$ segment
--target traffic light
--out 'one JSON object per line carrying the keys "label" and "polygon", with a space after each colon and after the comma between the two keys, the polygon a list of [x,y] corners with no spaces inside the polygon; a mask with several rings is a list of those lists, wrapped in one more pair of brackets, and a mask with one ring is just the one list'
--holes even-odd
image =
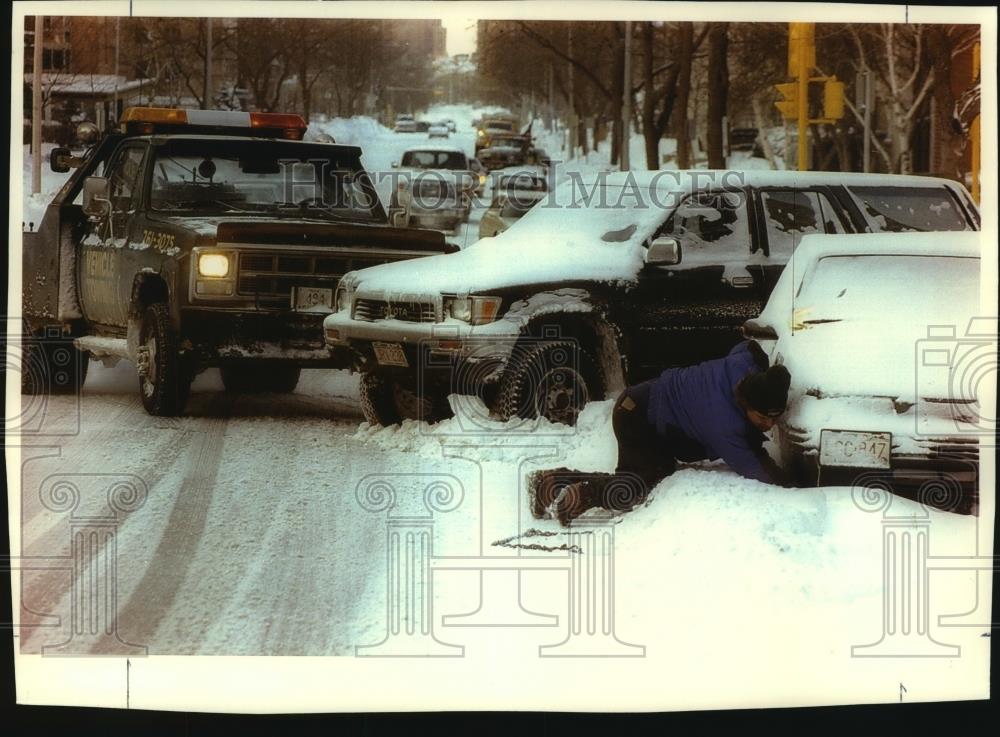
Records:
{"label": "traffic light", "polygon": [[795,82],[775,84],[776,89],[783,99],[775,102],[775,105],[782,114],[783,117],[788,120],[796,119],[798,116],[798,83]]}
{"label": "traffic light", "polygon": [[836,79],[836,77],[832,77],[824,80],[824,94],[823,117],[828,120],[838,120],[844,117],[844,83]]}

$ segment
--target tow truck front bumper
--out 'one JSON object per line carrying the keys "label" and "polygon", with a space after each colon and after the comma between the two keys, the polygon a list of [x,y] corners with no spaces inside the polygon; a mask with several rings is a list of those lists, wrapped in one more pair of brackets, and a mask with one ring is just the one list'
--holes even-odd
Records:
{"label": "tow truck front bumper", "polygon": [[343,354],[333,355],[325,346],[322,324],[325,313],[308,313],[289,311],[260,311],[205,309],[189,309],[182,312],[181,333],[190,344],[202,366],[217,366],[248,361],[260,362],[289,363],[304,367],[327,368],[346,368],[351,364]]}

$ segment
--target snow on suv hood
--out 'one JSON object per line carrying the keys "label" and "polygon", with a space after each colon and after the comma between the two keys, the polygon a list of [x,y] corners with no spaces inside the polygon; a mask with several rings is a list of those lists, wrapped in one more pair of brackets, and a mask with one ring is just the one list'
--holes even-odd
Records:
{"label": "snow on suv hood", "polygon": [[667,214],[661,207],[636,206],[633,197],[621,197],[621,207],[611,207],[618,201],[621,188],[605,184],[607,207],[597,206],[598,197],[589,207],[569,200],[572,189],[565,185],[541,201],[512,227],[495,237],[481,240],[457,253],[377,266],[352,274],[352,281],[358,291],[415,294],[466,293],[489,294],[490,290],[522,285],[579,281],[634,281],[643,264],[644,243],[655,231]]}

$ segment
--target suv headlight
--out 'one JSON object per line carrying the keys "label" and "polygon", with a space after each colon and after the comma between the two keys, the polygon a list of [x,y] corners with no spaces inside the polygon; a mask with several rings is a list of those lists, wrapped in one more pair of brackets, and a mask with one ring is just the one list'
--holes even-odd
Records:
{"label": "suv headlight", "polygon": [[444,298],[444,305],[446,312],[456,319],[474,325],[479,325],[493,322],[496,318],[502,301],[500,297],[488,296],[454,296]]}
{"label": "suv headlight", "polygon": [[350,311],[354,291],[356,284],[356,272],[347,272],[339,281],[336,288],[334,300],[334,311],[339,312],[346,309]]}

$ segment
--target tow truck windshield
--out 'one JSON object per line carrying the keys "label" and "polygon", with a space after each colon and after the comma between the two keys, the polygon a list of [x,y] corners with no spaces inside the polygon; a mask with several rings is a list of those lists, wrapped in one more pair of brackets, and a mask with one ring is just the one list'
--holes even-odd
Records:
{"label": "tow truck windshield", "polygon": [[258,213],[307,215],[311,217],[371,222],[382,220],[380,207],[369,177],[350,157],[338,158],[336,151],[327,146],[263,141],[174,139],[154,148],[149,203],[154,210],[179,214],[195,212],[199,214]]}

